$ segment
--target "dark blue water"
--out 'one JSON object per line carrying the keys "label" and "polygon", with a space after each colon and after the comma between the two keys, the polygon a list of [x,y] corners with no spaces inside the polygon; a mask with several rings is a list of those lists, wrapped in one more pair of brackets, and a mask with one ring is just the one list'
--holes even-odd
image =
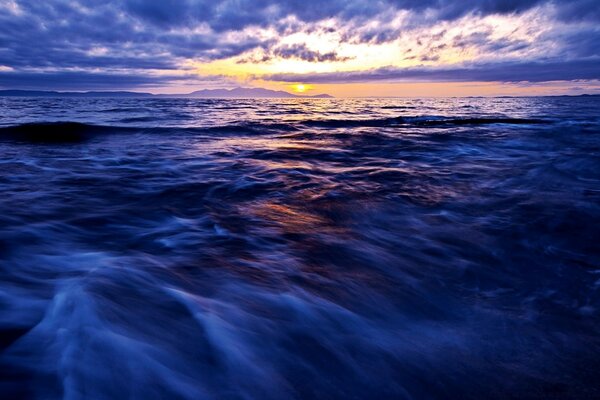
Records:
{"label": "dark blue water", "polygon": [[45,99],[0,99],[0,393],[2,399],[370,399],[599,398],[600,389],[600,98],[556,98],[327,100]]}

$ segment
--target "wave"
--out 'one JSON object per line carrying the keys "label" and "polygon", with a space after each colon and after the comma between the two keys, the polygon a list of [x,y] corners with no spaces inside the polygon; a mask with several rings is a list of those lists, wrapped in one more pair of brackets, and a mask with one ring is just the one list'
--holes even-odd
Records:
{"label": "wave", "polygon": [[281,123],[245,123],[243,124],[236,124],[215,126],[211,127],[195,128],[183,128],[189,132],[194,132],[199,131],[208,133],[231,134],[241,134],[256,135],[280,132],[290,132],[299,130],[299,128],[293,124]]}
{"label": "wave", "polygon": [[406,126],[445,126],[478,125],[505,124],[514,125],[537,124],[545,124],[551,122],[543,119],[517,118],[501,117],[477,117],[473,118],[467,117],[455,117],[451,118],[434,116],[418,116],[416,117],[394,117],[370,119],[336,119],[310,120],[301,122],[307,126],[330,128],[361,127],[383,127]]}
{"label": "wave", "polygon": [[132,131],[140,128],[122,127],[116,127],[96,125],[76,122],[41,122],[39,123],[27,123],[0,128],[0,138],[13,139],[11,140],[39,143],[76,143],[84,141],[97,134],[109,132],[109,131],[116,132]]}
{"label": "wave", "polygon": [[[62,121],[27,123],[12,126],[0,127],[0,137],[20,141],[44,143],[76,143],[85,141],[99,134],[135,132],[141,131],[159,133],[169,132],[235,134],[257,135],[278,132],[285,132],[298,131],[300,127],[335,128],[386,127],[402,127],[406,126],[429,127],[504,124],[514,125],[537,124],[547,124],[549,120],[537,119],[525,119],[502,117],[452,118],[433,116],[420,116],[416,117],[395,117],[368,119],[338,119],[306,120],[293,123],[266,123],[260,122],[201,127],[184,127],[120,126],[98,125],[78,122]],[[142,122],[152,122],[151,118],[144,118]]]}
{"label": "wave", "polygon": [[99,125],[76,122],[41,122],[39,123],[26,123],[12,126],[0,127],[0,138],[16,141],[39,143],[77,143],[86,141],[98,135],[140,132],[149,133],[174,133],[178,132],[189,133],[218,133],[255,134],[259,132],[258,128],[250,125],[230,125],[210,127],[168,127]]}

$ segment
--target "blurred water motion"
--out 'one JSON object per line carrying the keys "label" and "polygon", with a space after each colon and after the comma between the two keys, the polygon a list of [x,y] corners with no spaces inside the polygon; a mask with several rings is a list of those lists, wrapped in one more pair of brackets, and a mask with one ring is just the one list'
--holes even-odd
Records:
{"label": "blurred water motion", "polygon": [[600,179],[600,98],[560,98],[325,100],[54,99],[0,99],[0,366],[0,397],[52,399],[181,398],[281,399],[286,398],[590,398],[599,397]]}

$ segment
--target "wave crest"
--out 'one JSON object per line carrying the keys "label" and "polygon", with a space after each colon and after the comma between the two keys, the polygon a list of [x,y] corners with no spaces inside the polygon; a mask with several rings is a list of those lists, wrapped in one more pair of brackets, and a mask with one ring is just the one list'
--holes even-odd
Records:
{"label": "wave crest", "polygon": [[504,124],[512,125],[547,124],[549,120],[501,117],[481,117],[477,118],[457,117],[453,118],[433,116],[416,116],[414,117],[395,117],[368,119],[334,119],[308,120],[286,123],[272,123],[258,122],[198,127],[189,126],[171,127],[134,126],[109,126],[67,121],[59,121],[28,123],[4,127],[0,127],[0,137],[20,141],[39,143],[77,143],[85,141],[96,135],[111,133],[122,133],[138,131],[161,133],[181,131],[187,133],[201,133],[255,135],[282,132],[298,131],[302,127],[326,128],[397,127],[449,127],[467,125],[481,125]]}
{"label": "wave crest", "polygon": [[514,125],[537,124],[544,124],[550,121],[539,119],[499,117],[479,117],[475,118],[463,117],[452,117],[452,118],[433,116],[417,116],[415,117],[395,117],[368,119],[335,119],[313,120],[304,121],[303,124],[307,126],[330,128],[361,127],[383,127],[406,126],[432,126],[436,127],[443,126],[480,125],[505,124]]}

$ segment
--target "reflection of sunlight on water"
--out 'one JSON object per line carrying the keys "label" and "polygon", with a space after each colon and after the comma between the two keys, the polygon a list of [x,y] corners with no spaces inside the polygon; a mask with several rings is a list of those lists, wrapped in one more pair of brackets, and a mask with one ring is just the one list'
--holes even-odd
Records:
{"label": "reflection of sunlight on water", "polygon": [[225,138],[218,141],[218,148],[237,150],[266,149],[271,150],[296,150],[300,151],[321,150],[337,150],[334,148],[328,148],[327,145],[332,145],[336,142],[332,140],[302,140],[302,141],[279,137],[257,138],[253,137],[232,138]]}
{"label": "reflection of sunlight on water", "polygon": [[[264,224],[268,227],[276,227],[281,234],[295,234],[304,235],[307,237],[318,235],[339,235],[338,240],[341,240],[348,232],[345,228],[338,225],[335,222],[317,214],[315,209],[311,210],[306,206],[309,203],[293,205],[286,205],[275,203],[271,201],[263,202],[244,206],[246,212],[258,218]],[[322,204],[320,209],[327,209],[327,204]]]}
{"label": "reflection of sunlight on water", "polygon": [[[259,136],[238,137],[234,136],[228,137],[195,139],[185,150],[185,154],[189,156],[210,156],[218,158],[224,156],[236,154],[238,152],[263,151],[274,151],[272,152],[283,151],[292,152],[297,151],[299,155],[304,152],[319,151],[342,151],[336,146],[338,143],[332,139],[328,139],[324,136],[316,140],[296,140],[282,136],[276,135],[263,135]],[[296,163],[296,160],[285,161],[279,160],[274,160],[273,162],[283,163],[291,168],[291,163]],[[270,160],[258,160],[261,162],[270,162]]]}
{"label": "reflection of sunlight on water", "polygon": [[247,210],[253,214],[283,227],[286,232],[293,233],[308,233],[319,228],[321,226],[327,224],[324,220],[315,215],[310,214],[305,210],[301,209],[274,203],[262,203]]}

